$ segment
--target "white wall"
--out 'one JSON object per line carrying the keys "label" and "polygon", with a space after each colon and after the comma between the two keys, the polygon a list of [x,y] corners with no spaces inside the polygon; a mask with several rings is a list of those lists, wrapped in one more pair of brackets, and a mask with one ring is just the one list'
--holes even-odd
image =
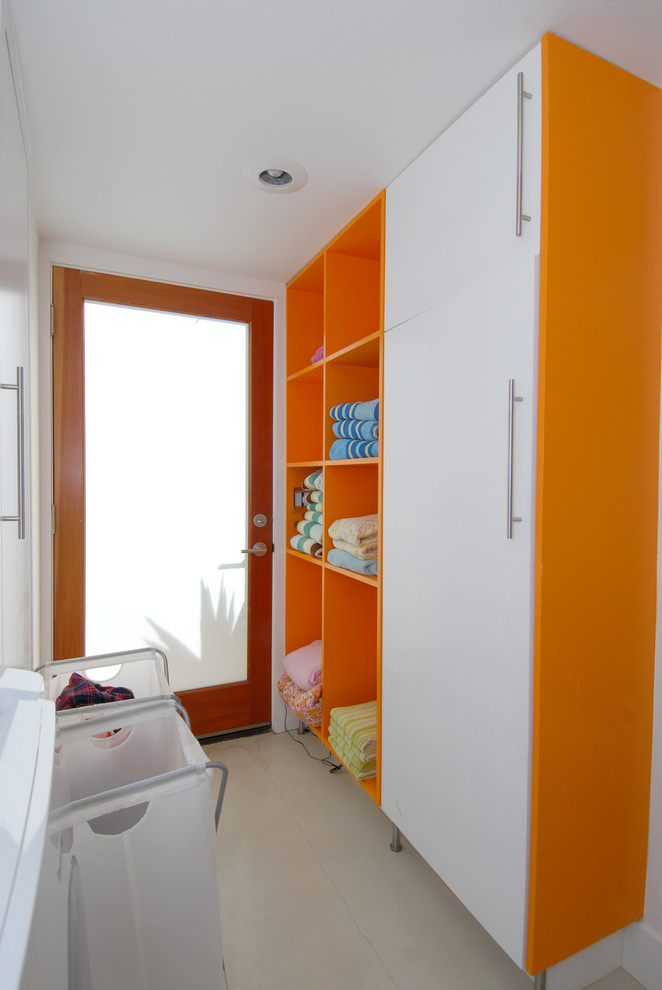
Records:
{"label": "white wall", "polygon": [[52,539],[50,535],[50,508],[52,501],[52,446],[48,438],[52,437],[50,306],[52,294],[52,265],[61,265],[257,297],[272,299],[275,305],[274,362],[274,494],[273,621],[272,655],[274,672],[272,705],[275,729],[282,729],[282,706],[275,684],[281,669],[284,652],[284,576],[285,542],[284,535],[285,389],[285,286],[281,283],[235,277],[216,272],[83,248],[72,245],[45,241],[40,244],[39,261],[39,432],[42,439],[39,463],[40,482],[39,493],[41,541],[39,559],[40,574],[39,605],[40,649],[35,664],[52,660]]}

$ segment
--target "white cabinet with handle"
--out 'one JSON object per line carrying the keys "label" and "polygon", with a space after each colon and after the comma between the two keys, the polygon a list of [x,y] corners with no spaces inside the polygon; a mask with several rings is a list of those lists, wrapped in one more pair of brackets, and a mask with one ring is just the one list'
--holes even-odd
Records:
{"label": "white cabinet with handle", "polygon": [[[385,326],[387,330],[436,305],[457,284],[471,279],[485,266],[503,262],[509,257],[538,254],[540,241],[540,177],[541,65],[539,46],[500,80],[420,156],[388,187],[386,279],[385,284]],[[519,224],[522,233],[515,234],[520,214],[531,218]]]}
{"label": "white cabinet with handle", "polygon": [[[382,808],[515,962],[535,975],[642,916],[645,895],[655,622],[661,291],[659,286],[662,152],[661,91],[551,34],[444,134],[387,189],[385,366],[383,424]],[[518,183],[518,133],[523,111],[523,184]],[[516,221],[520,189],[527,220]]]}

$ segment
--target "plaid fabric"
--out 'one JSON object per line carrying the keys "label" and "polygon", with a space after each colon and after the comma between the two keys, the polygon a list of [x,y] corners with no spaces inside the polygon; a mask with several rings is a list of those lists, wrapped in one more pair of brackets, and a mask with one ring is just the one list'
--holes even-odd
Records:
{"label": "plaid fabric", "polygon": [[103,686],[88,679],[75,672],[70,677],[69,683],[56,700],[56,711],[116,701],[125,700],[134,698],[134,694],[130,689],[122,687]]}

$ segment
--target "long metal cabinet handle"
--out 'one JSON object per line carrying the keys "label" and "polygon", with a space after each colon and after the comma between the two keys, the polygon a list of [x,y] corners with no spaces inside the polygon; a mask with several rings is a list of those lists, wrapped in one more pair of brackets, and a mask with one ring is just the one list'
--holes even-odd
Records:
{"label": "long metal cabinet handle", "polygon": [[16,384],[0,383],[0,389],[16,390],[17,396],[17,459],[18,515],[2,515],[1,522],[16,522],[18,526],[18,539],[25,539],[25,444],[24,421],[24,368],[18,365]]}
{"label": "long metal cabinet handle", "polygon": [[531,221],[531,216],[522,213],[523,176],[523,100],[532,98],[532,94],[525,91],[523,72],[519,72],[517,76],[517,178],[516,201],[516,236],[521,236],[522,230],[522,221]]}
{"label": "long metal cabinet handle", "polygon": [[507,538],[512,540],[512,527],[513,523],[522,521],[522,517],[517,517],[513,516],[513,467],[514,457],[513,453],[514,439],[514,403],[523,401],[523,396],[515,396],[515,379],[509,379],[508,412],[508,461],[507,484]]}

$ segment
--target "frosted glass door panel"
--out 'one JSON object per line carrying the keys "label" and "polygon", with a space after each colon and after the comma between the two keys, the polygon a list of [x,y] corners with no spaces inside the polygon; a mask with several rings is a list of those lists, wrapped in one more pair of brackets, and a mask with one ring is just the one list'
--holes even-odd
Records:
{"label": "frosted glass door panel", "polygon": [[[533,487],[533,453],[536,400],[534,334],[536,316],[534,258],[503,266],[446,300],[444,304],[385,334],[383,554],[382,762],[382,802],[385,811],[451,889],[518,965],[522,965],[528,867],[529,751],[531,682]],[[513,459],[513,512],[523,520],[513,524],[512,540],[507,537],[509,379],[523,401],[515,404]]]}
{"label": "frosted glass door panel", "polygon": [[241,552],[247,545],[247,325],[85,302],[86,549],[86,654],[153,646],[164,650],[168,657],[173,689],[184,690],[246,680],[246,557]]}

